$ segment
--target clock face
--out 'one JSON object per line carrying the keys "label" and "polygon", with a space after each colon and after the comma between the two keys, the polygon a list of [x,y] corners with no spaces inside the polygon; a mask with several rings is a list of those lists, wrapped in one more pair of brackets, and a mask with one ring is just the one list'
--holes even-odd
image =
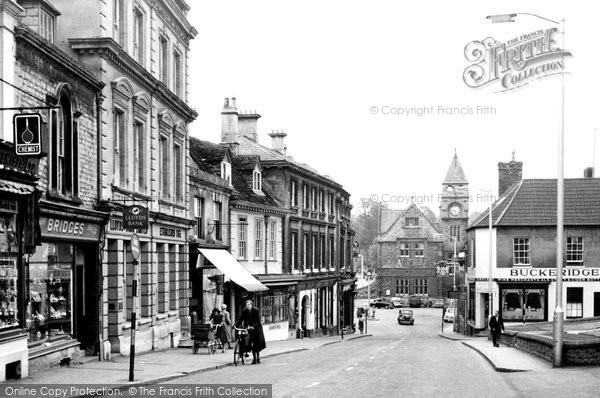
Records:
{"label": "clock face", "polygon": [[455,217],[460,215],[461,211],[461,209],[459,205],[452,205],[449,210],[451,215]]}

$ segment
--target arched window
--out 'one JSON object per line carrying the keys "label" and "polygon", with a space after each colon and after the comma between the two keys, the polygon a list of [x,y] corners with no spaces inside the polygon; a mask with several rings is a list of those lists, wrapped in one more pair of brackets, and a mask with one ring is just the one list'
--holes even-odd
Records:
{"label": "arched window", "polygon": [[50,134],[49,175],[50,193],[70,197],[76,197],[78,193],[78,176],[77,172],[78,168],[77,149],[77,120],[78,112],[74,112],[74,107],[70,87],[65,85],[59,91],[58,101],[56,102],[57,109],[52,109],[50,113]]}

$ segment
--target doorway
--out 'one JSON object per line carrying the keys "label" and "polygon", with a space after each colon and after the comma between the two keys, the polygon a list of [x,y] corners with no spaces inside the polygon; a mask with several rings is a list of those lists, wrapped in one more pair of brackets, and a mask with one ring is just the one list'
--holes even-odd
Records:
{"label": "doorway", "polygon": [[82,245],[76,247],[74,286],[74,309],[75,313],[74,322],[75,336],[79,341],[81,345],[81,349],[86,351],[86,355],[96,355],[99,349],[98,344],[98,301],[99,297],[98,292],[98,271],[99,265],[97,257],[97,248],[92,245]]}
{"label": "doorway", "polygon": [[594,317],[600,316],[600,292],[594,292]]}

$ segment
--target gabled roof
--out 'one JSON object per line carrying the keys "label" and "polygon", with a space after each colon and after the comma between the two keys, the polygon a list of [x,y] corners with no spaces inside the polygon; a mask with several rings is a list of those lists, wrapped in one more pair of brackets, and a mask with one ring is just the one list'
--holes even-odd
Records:
{"label": "gabled roof", "polygon": [[[556,179],[526,179],[508,189],[492,206],[492,220],[493,226],[556,226],[557,196],[557,186]],[[564,179],[564,226],[600,226],[600,179],[595,178]],[[489,210],[486,210],[468,229],[488,227]]]}
{"label": "gabled roof", "polygon": [[[393,242],[398,239],[407,238],[422,238],[426,239],[431,237],[435,234],[442,233],[439,229],[421,209],[414,203],[407,208],[403,210],[399,213],[397,218],[388,229],[378,236],[375,240],[377,242]],[[420,214],[420,218],[425,221],[417,227],[404,227],[404,218],[408,212],[414,208]]]}
{"label": "gabled roof", "polygon": [[232,170],[232,182],[235,190],[232,196],[232,200],[237,200],[265,206],[278,207],[278,205],[264,180],[262,182],[261,191],[258,192],[253,189],[253,172],[256,166],[260,164],[260,158],[256,155],[239,155],[233,157]]}
{"label": "gabled roof", "polygon": [[457,153],[455,153],[450,166],[448,170],[445,178],[443,184],[457,183],[468,184],[466,177],[458,159]]}
{"label": "gabled roof", "polygon": [[221,162],[224,160],[231,163],[231,155],[229,147],[202,140],[190,136],[190,156],[196,163],[200,169],[220,177],[221,175]]}

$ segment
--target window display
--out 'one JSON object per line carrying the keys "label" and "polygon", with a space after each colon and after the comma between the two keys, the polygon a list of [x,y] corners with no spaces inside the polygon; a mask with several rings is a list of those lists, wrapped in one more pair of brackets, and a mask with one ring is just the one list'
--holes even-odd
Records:
{"label": "window display", "polygon": [[29,261],[27,282],[28,290],[26,321],[29,332],[29,338],[31,342],[48,340],[72,333],[72,288],[73,246],[69,244],[57,243],[43,243]]}
{"label": "window display", "polygon": [[18,242],[16,237],[17,207],[17,203],[13,201],[3,201],[0,207],[0,331],[10,328],[19,326],[18,313],[17,286],[18,269],[17,271],[18,248]]}
{"label": "window display", "polygon": [[502,307],[502,316],[505,321],[532,321],[545,319],[545,289],[502,289],[501,303]]}

